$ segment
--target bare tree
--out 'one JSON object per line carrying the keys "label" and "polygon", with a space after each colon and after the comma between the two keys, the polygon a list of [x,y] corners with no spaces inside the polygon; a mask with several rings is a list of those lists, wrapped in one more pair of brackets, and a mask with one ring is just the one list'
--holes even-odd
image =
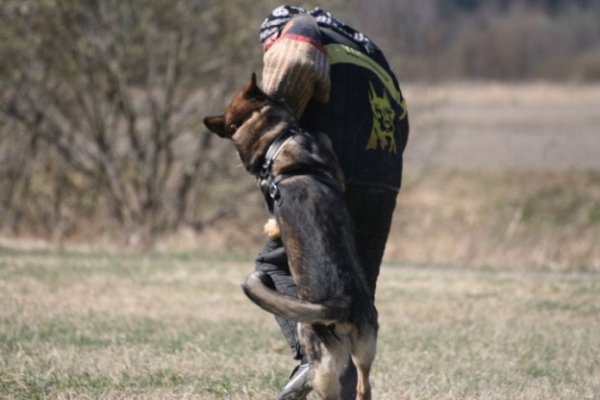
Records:
{"label": "bare tree", "polygon": [[[211,217],[197,208],[212,180],[231,172],[230,165],[220,161],[220,151],[209,134],[202,134],[201,117],[206,114],[208,97],[217,92],[217,102],[248,74],[257,58],[248,57],[244,75],[238,81],[229,79],[236,69],[231,56],[247,54],[249,35],[232,34],[237,16],[227,12],[222,1],[121,1],[117,0],[89,1],[66,0],[57,2],[40,0],[36,2],[12,1],[2,6],[0,17],[2,47],[0,57],[0,114],[2,118],[0,149],[2,195],[0,199],[0,224],[10,220],[17,229],[26,214],[32,225],[46,226],[44,234],[53,234],[69,213],[74,224],[80,217],[116,219],[127,232],[142,230],[151,237],[156,231],[186,224],[198,229]],[[219,49],[226,42],[229,53]],[[218,208],[215,215],[223,214]]]}

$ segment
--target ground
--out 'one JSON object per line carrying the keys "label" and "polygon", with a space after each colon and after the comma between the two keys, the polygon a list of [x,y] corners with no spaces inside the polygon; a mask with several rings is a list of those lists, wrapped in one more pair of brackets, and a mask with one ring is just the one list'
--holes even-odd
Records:
{"label": "ground", "polygon": [[510,168],[545,169],[600,169],[600,85],[556,85],[545,83],[519,84],[473,83],[456,83],[442,86],[408,85],[405,91],[411,114],[412,131],[406,154],[407,167],[435,166],[453,168],[497,169]]}

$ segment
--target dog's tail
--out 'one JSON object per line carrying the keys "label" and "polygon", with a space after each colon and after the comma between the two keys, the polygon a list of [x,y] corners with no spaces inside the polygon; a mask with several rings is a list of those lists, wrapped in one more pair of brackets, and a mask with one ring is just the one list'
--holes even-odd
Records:
{"label": "dog's tail", "polygon": [[348,307],[343,300],[332,300],[321,303],[313,303],[277,292],[266,285],[263,280],[267,275],[257,271],[247,277],[242,287],[246,295],[256,304],[263,309],[275,315],[299,322],[313,324],[317,323],[322,324],[329,324],[345,320],[348,313]]}

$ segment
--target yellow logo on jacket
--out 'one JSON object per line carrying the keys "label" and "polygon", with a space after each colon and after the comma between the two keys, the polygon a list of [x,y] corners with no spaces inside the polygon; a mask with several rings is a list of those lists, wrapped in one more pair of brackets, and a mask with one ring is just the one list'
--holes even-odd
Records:
{"label": "yellow logo on jacket", "polygon": [[[374,116],[373,127],[366,149],[369,150],[387,150],[393,153],[397,153],[396,143],[394,133],[394,125],[396,117],[401,121],[407,117],[407,105],[405,100],[396,86],[395,82],[391,75],[380,65],[372,59],[359,51],[342,44],[330,44],[325,46],[329,59],[331,65],[342,63],[352,64],[369,70],[374,73],[383,85],[383,93],[380,98],[370,81],[369,97]],[[390,100],[399,105],[401,109],[401,115],[396,116],[392,107]]]}
{"label": "yellow logo on jacket", "polygon": [[373,115],[373,125],[369,140],[366,147],[367,150],[375,150],[379,149],[386,150],[393,153],[397,152],[395,137],[394,135],[395,129],[394,125],[396,117],[395,113],[392,107],[386,90],[383,88],[383,96],[379,96],[371,83],[369,83],[370,87],[369,92],[369,98]]}

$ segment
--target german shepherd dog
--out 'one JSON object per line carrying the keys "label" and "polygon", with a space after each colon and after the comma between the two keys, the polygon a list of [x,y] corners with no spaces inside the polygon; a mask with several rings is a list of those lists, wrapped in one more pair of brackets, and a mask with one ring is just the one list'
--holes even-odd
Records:
{"label": "german shepherd dog", "polygon": [[343,176],[330,142],[325,134],[311,134],[300,130],[293,115],[284,102],[266,95],[256,84],[256,77],[253,73],[244,89],[235,96],[223,115],[204,118],[204,123],[208,129],[223,138],[232,140],[245,169],[257,178],[258,185],[277,224],[270,229],[270,237],[280,235],[288,257],[290,271],[299,291],[298,298],[276,292],[266,283],[268,277],[261,272],[255,272],[247,277],[242,287],[246,295],[261,308],[273,314],[298,322],[298,336],[309,360],[314,391],[324,399],[340,399],[339,377],[351,357],[358,370],[357,399],[365,400],[372,399],[369,378],[371,365],[375,357],[378,325],[376,309],[357,260],[351,219],[346,208],[343,192]]}

